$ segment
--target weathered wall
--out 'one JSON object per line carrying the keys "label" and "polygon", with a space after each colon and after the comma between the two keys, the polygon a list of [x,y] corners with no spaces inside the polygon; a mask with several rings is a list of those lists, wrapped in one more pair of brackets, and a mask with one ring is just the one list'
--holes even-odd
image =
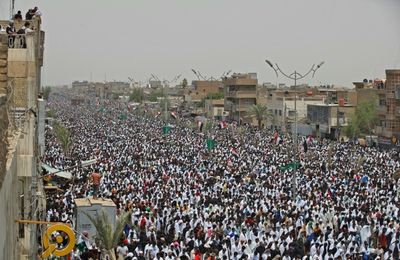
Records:
{"label": "weathered wall", "polygon": [[7,137],[8,123],[8,119],[6,109],[6,97],[4,94],[0,94],[0,189],[1,189],[4,177],[5,177],[6,169],[6,165],[7,145]]}
{"label": "weathered wall", "polygon": [[0,36],[0,188],[2,187],[2,183],[5,176],[6,168],[6,159],[7,149],[6,151],[7,143],[8,123],[8,119],[6,107],[7,80],[7,55],[8,51],[7,44],[7,38]]}
{"label": "weathered wall", "polygon": [[[11,150],[8,155],[9,160],[7,162],[4,181],[2,186],[0,189],[0,213],[1,211],[0,224],[1,229],[0,236],[0,259],[18,259],[18,239],[17,241],[18,233],[18,226],[15,222],[18,217],[18,200],[19,196],[17,188],[18,187],[17,164],[16,156],[17,152],[16,150]],[[18,139],[18,136],[16,136],[11,142],[10,147],[17,147],[15,143]]]}

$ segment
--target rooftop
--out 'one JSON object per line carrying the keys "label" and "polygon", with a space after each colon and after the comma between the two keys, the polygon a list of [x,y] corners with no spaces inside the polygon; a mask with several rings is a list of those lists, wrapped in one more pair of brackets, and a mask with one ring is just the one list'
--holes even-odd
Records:
{"label": "rooftop", "polygon": [[75,203],[77,207],[89,207],[95,205],[99,205],[111,207],[115,207],[116,206],[114,202],[110,199],[101,199],[103,198],[95,199],[91,198],[93,197],[89,197],[87,198],[75,199]]}

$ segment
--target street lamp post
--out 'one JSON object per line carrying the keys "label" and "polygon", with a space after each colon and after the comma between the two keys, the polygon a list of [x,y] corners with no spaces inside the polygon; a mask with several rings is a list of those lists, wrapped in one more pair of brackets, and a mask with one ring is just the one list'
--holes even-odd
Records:
{"label": "street lamp post", "polygon": [[[316,72],[324,63],[325,62],[322,62],[317,65],[313,64],[307,73],[303,74],[301,74],[295,70],[293,73],[289,74],[286,73],[281,70],[277,63],[276,62],[274,67],[274,65],[271,61],[267,60],[264,61],[274,70],[274,71],[277,77],[279,76],[278,73],[279,72],[284,76],[289,79],[294,80],[295,100],[294,104],[295,116],[295,127],[293,135],[294,149],[293,148],[294,154],[294,166],[295,174],[298,172],[297,171],[297,165],[298,143],[298,136],[297,103],[297,81],[302,79],[309,75],[312,71],[312,76],[313,78]],[[294,200],[296,196],[296,176],[297,175],[294,175],[292,179],[292,196]]]}

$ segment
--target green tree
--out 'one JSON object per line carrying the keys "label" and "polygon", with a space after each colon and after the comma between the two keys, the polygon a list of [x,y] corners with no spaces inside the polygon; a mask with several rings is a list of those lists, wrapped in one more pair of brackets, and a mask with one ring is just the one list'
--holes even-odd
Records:
{"label": "green tree", "polygon": [[256,105],[252,105],[249,109],[249,114],[253,116],[255,116],[256,119],[258,124],[258,127],[261,128],[263,118],[266,116],[267,108],[268,107],[258,104]]}
{"label": "green tree", "polygon": [[93,217],[86,213],[86,215],[89,219],[96,229],[97,233],[95,237],[99,243],[98,245],[101,249],[106,251],[109,256],[111,260],[116,260],[115,249],[117,247],[123,232],[124,227],[128,223],[130,216],[130,212],[125,212],[120,215],[116,221],[114,229],[113,227],[110,218],[104,210],[102,210],[97,217]]}
{"label": "green tree", "polygon": [[70,131],[66,128],[57,122],[54,122],[53,127],[54,130],[57,138],[61,146],[62,150],[66,156],[68,156],[70,151],[71,146],[72,144]]}
{"label": "green tree", "polygon": [[46,86],[43,90],[43,98],[46,100],[48,100],[51,90],[52,89],[48,86]]}
{"label": "green tree", "polygon": [[163,95],[163,94],[162,90],[154,90],[150,93],[149,97],[149,101],[153,102],[157,102],[158,98],[158,97],[162,97]]}
{"label": "green tree", "polygon": [[112,99],[117,100],[119,98],[120,94],[118,93],[113,93],[112,95]]}
{"label": "green tree", "polygon": [[347,137],[352,138],[357,137],[361,135],[367,135],[371,134],[376,124],[378,118],[376,108],[377,110],[377,106],[376,97],[369,101],[363,101],[358,104],[354,114],[351,116],[349,124],[345,127],[344,131]]}
{"label": "green tree", "polygon": [[144,99],[144,94],[143,89],[139,88],[134,88],[130,95],[129,100],[129,101],[133,101],[139,103],[141,103]]}
{"label": "green tree", "polygon": [[184,78],[181,84],[183,86],[181,87],[185,89],[188,85],[187,79],[185,78]]}
{"label": "green tree", "polygon": [[215,100],[224,99],[224,94],[220,92],[216,92],[212,93],[208,93],[207,96],[202,98],[200,104],[199,102],[199,107],[204,107],[205,105],[205,100],[208,99],[213,99]]}
{"label": "green tree", "polygon": [[46,112],[46,116],[54,119],[55,117],[56,119],[56,115],[54,110],[52,109],[51,109]]}

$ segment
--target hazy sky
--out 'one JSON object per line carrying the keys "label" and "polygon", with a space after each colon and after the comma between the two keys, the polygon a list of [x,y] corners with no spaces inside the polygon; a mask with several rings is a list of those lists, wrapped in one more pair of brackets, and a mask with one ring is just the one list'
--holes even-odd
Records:
{"label": "hazy sky", "polygon": [[[162,79],[171,79],[179,73],[191,80],[196,78],[189,69],[193,68],[208,76],[220,76],[224,71],[231,70],[235,72],[257,72],[260,82],[277,82],[275,74],[263,61],[267,58],[278,63],[281,68],[289,72],[296,69],[304,73],[314,62],[327,61],[313,79],[307,78],[302,82],[317,84],[336,84],[350,86],[352,82],[366,78],[383,77],[386,68],[400,68],[400,0],[208,0],[44,0],[38,1],[16,0],[16,10],[22,10],[24,14],[28,8],[38,5],[43,14],[43,28],[46,32],[45,53],[45,63],[43,69],[43,84],[56,84],[69,83],[74,80],[89,80],[92,71],[93,80],[103,81],[107,72],[107,80],[127,80],[127,76],[134,76],[135,80],[147,80],[152,72]],[[9,0],[0,0],[0,18],[8,19]],[[288,82],[280,76],[279,82]]]}

